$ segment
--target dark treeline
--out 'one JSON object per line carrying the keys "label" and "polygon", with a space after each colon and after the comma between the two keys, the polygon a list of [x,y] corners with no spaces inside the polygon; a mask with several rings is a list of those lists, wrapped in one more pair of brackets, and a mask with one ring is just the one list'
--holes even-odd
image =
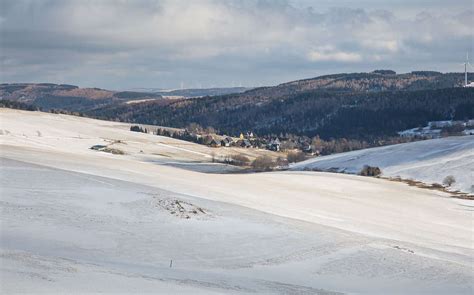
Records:
{"label": "dark treeline", "polygon": [[57,114],[74,115],[72,116],[88,117],[83,113],[74,111],[70,111],[62,109],[50,109],[46,110],[41,107],[27,103],[2,99],[0,99],[0,108],[6,108],[22,110],[29,111],[47,111],[51,113]]}
{"label": "dark treeline", "polygon": [[42,110],[38,107],[30,104],[26,104],[21,102],[7,100],[1,99],[0,102],[0,107],[15,109],[30,111],[37,111]]}
{"label": "dark treeline", "polygon": [[39,107],[44,110],[48,111],[54,109],[59,109],[73,112],[76,111],[82,111],[99,107],[112,103],[112,99],[91,99],[83,97],[65,96],[58,96],[46,94],[46,95],[38,97],[33,104]]}

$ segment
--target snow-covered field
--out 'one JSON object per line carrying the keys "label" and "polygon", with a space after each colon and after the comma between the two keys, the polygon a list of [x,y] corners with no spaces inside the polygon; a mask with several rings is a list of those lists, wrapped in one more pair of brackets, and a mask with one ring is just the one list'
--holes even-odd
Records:
{"label": "snow-covered field", "polygon": [[[208,158],[207,148],[152,135],[129,132],[123,124],[68,116],[0,109],[1,188],[0,293],[30,292],[67,293],[107,292],[138,293],[249,293],[322,294],[352,293],[375,294],[471,294],[474,286],[473,261],[473,202],[450,198],[444,193],[416,188],[386,180],[331,173],[291,172],[248,174],[206,174],[155,161],[166,159],[193,162]],[[116,155],[90,150],[90,146],[108,142],[124,150],[126,155]]]}
{"label": "snow-covered field", "polygon": [[427,183],[437,183],[442,184],[444,178],[449,175],[454,176],[456,181],[451,188],[474,194],[474,136],[463,136],[461,137],[450,137],[382,147],[368,149],[320,157],[298,163],[292,166],[290,170],[335,170],[348,173],[359,173],[364,165],[376,166],[380,167],[384,176],[395,177],[417,180]]}

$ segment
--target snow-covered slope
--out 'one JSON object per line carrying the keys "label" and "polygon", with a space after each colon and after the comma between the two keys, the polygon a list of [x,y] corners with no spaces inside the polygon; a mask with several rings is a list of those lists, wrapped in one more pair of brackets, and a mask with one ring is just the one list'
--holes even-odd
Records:
{"label": "snow-covered slope", "polygon": [[376,166],[380,167],[384,176],[397,177],[418,180],[427,183],[442,183],[444,178],[449,175],[454,176],[456,181],[451,188],[474,194],[474,136],[462,136],[428,140],[349,152],[315,158],[292,165],[291,170],[335,170],[348,173],[359,173],[364,165]]}
{"label": "snow-covered slope", "polygon": [[[335,294],[334,292],[376,294],[424,294],[470,293],[473,287],[472,258],[474,254],[472,231],[472,201],[449,198],[445,193],[421,189],[385,180],[350,175],[293,171],[276,173],[242,174],[206,174],[161,164],[152,160],[166,158],[191,161],[206,160],[208,149],[152,135],[129,132],[124,124],[51,114],[0,109],[0,159],[1,214],[0,257],[0,293],[30,292],[67,293],[77,292],[234,293]],[[116,155],[90,150],[90,145],[111,142],[127,154]]]}

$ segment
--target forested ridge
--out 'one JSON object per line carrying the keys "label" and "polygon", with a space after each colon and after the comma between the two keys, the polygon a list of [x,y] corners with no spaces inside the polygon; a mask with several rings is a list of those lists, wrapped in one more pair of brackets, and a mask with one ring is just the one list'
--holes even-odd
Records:
{"label": "forested ridge", "polygon": [[466,88],[447,88],[431,90],[363,92],[309,91],[274,99],[262,100],[257,98],[252,102],[248,94],[219,96],[168,102],[161,101],[137,104],[132,107],[125,105],[120,105],[93,110],[88,114],[96,117],[131,122],[177,127],[183,127],[193,122],[205,126],[211,126],[223,133],[237,135],[244,130],[250,130],[260,135],[279,134],[284,133],[312,136],[318,135],[324,138],[349,138],[369,140],[380,137],[396,135],[397,131],[424,125],[429,121],[454,119],[459,120],[474,118],[474,89]]}

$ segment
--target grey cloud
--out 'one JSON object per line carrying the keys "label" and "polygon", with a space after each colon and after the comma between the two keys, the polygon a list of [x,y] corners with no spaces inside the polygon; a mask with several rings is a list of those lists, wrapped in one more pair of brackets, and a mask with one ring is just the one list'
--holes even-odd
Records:
{"label": "grey cloud", "polygon": [[371,0],[358,1],[359,6],[333,7],[323,1],[165,1],[74,1],[70,0],[28,1],[1,1],[0,23],[2,82],[23,81],[46,81],[112,88],[155,87],[176,87],[182,82],[191,87],[202,86],[223,86],[240,81],[247,85],[273,84],[289,80],[333,72],[371,70],[375,68],[389,67],[399,71],[426,69],[452,71],[458,68],[457,59],[461,60],[465,51],[473,48],[473,10],[469,6],[469,0],[450,3],[435,1],[432,6],[426,1],[407,1],[403,7],[390,0],[378,6]]}

